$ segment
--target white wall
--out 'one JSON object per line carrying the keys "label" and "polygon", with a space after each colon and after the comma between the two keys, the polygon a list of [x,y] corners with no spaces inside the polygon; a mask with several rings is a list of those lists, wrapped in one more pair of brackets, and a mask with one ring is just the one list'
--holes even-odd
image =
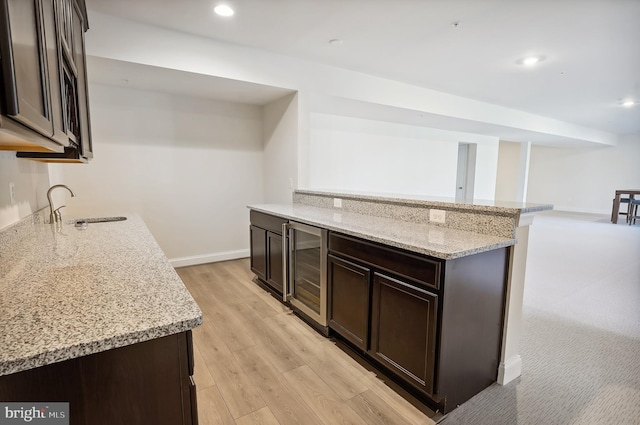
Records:
{"label": "white wall", "polygon": [[58,164],[50,166],[61,168],[65,183],[73,189],[77,196],[68,202],[69,210],[62,215],[101,216],[134,212],[140,214],[168,258],[174,261],[175,266],[248,256],[249,237],[247,204],[263,202],[262,107],[221,102],[91,84],[91,113],[95,157],[88,165]]}
{"label": "white wall", "polygon": [[450,197],[455,197],[458,142],[478,143],[476,172],[475,197],[479,199],[492,199],[495,189],[495,173],[498,151],[498,140],[494,138],[445,131],[415,126],[313,112],[310,120],[309,189],[348,190],[428,195]]}
{"label": "white wall", "polygon": [[499,148],[499,142],[498,138],[491,138],[490,140],[480,139],[476,139],[476,141],[468,141],[472,138],[468,138],[460,141],[471,143],[477,143],[475,180],[474,191],[474,199],[480,199],[493,200],[495,195],[495,189],[497,177],[497,168]]}
{"label": "white wall", "polygon": [[499,143],[499,150],[497,171],[496,184],[495,199],[505,201],[516,201],[518,192],[520,153],[520,143],[501,141]]}
{"label": "white wall", "polygon": [[264,202],[269,203],[290,203],[292,199],[292,189],[297,187],[297,178],[298,110],[297,94],[293,94],[264,106],[263,121],[263,136],[264,158],[263,163],[264,177]]}
{"label": "white wall", "polygon": [[617,146],[611,147],[565,149],[532,145],[527,201],[550,203],[560,210],[610,214],[613,199],[616,189],[640,189],[640,173],[638,169],[638,162],[640,158],[640,133],[621,137]]}
{"label": "white wall", "polygon": [[[48,168],[46,164],[28,160],[16,158],[16,153],[10,151],[4,152],[0,151],[0,230],[48,205],[46,198],[46,193],[49,187],[49,181]],[[10,182],[15,185],[15,204],[11,204],[9,189]]]}

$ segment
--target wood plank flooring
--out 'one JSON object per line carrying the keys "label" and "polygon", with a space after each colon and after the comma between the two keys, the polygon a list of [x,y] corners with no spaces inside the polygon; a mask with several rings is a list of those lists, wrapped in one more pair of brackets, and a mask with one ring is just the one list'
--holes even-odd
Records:
{"label": "wood plank flooring", "polygon": [[313,330],[286,307],[254,283],[248,259],[237,260],[180,268],[176,270],[204,313],[204,325],[194,330],[195,379],[197,387],[199,418],[200,425],[247,425],[254,424],[271,425],[400,424],[434,424],[433,413],[405,393],[401,396],[370,369],[366,368],[336,345],[335,341],[325,338]]}

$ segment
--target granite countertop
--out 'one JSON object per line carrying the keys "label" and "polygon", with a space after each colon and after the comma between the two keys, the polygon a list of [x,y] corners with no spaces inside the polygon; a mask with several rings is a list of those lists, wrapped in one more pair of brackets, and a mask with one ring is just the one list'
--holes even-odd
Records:
{"label": "granite countertop", "polygon": [[86,355],[182,332],[198,326],[202,323],[202,313],[142,220],[137,215],[127,215],[127,221],[91,224],[81,231],[68,222],[59,226],[39,223],[34,220],[0,232],[0,363],[0,376]]}
{"label": "granite countertop", "polygon": [[459,200],[455,198],[420,195],[387,193],[371,192],[362,192],[319,190],[305,190],[297,189],[294,193],[302,195],[310,195],[332,197],[371,201],[382,203],[387,203],[422,206],[438,207],[463,211],[491,212],[495,214],[514,215],[518,215],[528,213],[539,212],[552,209],[553,205],[536,203],[478,199],[468,200]]}
{"label": "granite countertop", "polygon": [[513,239],[447,228],[431,224],[415,223],[394,219],[349,212],[338,212],[332,209],[296,204],[262,204],[258,205],[248,205],[250,209],[271,214],[295,221],[317,226],[331,230],[438,258],[448,260],[514,245],[517,241]]}

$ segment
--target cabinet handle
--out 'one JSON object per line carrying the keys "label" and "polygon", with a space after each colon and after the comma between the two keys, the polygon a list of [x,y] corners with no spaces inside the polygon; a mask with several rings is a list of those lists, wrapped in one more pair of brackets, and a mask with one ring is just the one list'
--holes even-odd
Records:
{"label": "cabinet handle", "polygon": [[283,301],[286,302],[288,301],[290,295],[289,290],[289,258],[288,239],[289,223],[282,223],[282,244],[283,266]]}

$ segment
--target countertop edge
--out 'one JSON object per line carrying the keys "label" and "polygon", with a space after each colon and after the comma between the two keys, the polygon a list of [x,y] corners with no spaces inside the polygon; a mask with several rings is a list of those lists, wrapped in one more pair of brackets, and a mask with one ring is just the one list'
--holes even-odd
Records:
{"label": "countertop edge", "polygon": [[8,375],[64,361],[131,345],[187,331],[202,325],[203,321],[202,313],[200,316],[171,324],[159,327],[140,330],[127,334],[116,335],[112,337],[100,340],[81,343],[73,346],[68,346],[44,352],[34,356],[6,361],[0,366],[0,376]]}

